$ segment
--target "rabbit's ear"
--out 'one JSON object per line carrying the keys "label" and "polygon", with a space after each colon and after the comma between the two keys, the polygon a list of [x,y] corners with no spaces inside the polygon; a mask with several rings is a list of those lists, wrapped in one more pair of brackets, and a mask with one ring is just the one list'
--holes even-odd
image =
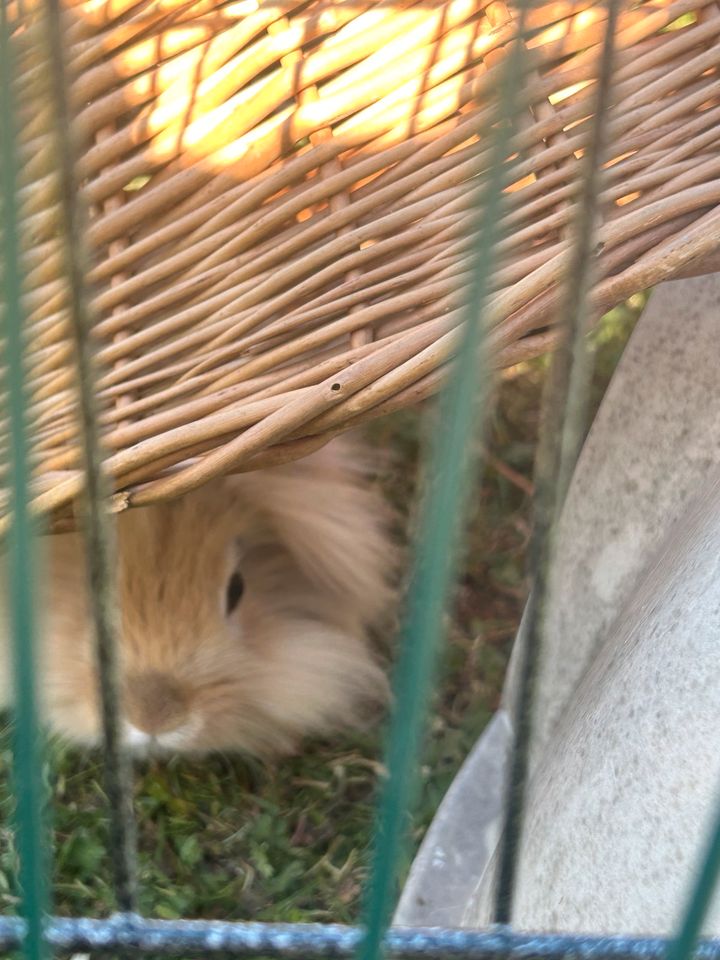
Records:
{"label": "rabbit's ear", "polygon": [[391,575],[396,564],[395,548],[389,531],[392,515],[390,508],[369,477],[369,453],[346,439],[334,441],[320,451],[298,462],[246,476],[252,487],[251,497],[267,517],[274,531],[294,557],[305,576],[320,587],[334,594],[347,613],[354,613],[365,622],[373,621],[388,604]]}

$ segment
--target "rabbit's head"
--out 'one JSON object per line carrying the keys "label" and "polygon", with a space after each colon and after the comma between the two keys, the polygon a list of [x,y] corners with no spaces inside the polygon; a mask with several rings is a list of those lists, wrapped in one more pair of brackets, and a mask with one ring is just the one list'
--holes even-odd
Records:
{"label": "rabbit's head", "polygon": [[[367,631],[387,607],[393,548],[387,529],[387,509],[360,469],[353,446],[336,442],[304,461],[214,482],[174,502],[129,511],[118,518],[119,665],[125,736],[138,749],[156,747],[176,751],[238,750],[264,755],[292,750],[303,735],[321,733],[357,721],[365,704],[385,700],[388,682],[371,649]],[[49,537],[46,620],[41,651],[41,699],[50,725],[71,739],[93,745],[99,738],[98,694],[83,552],[78,534]]]}

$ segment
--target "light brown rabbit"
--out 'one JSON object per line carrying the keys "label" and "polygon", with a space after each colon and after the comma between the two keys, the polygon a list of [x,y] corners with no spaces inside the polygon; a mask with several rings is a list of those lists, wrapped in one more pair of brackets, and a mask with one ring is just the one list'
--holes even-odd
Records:
{"label": "light brown rabbit", "polygon": [[[141,750],[154,747],[176,751],[237,750],[262,755],[292,751],[304,735],[320,734],[357,721],[365,704],[384,700],[388,682],[371,649],[367,630],[387,608],[393,548],[387,527],[388,509],[364,474],[357,447],[342,439],[300,462],[217,481],[177,501],[122,513],[118,520],[118,585],[121,609],[119,654],[126,740]],[[82,545],[78,534],[47,537],[43,600],[46,614],[41,643],[40,694],[45,716],[53,728],[73,740],[93,745],[99,738],[98,704]],[[7,640],[4,636],[1,693],[8,694]]]}

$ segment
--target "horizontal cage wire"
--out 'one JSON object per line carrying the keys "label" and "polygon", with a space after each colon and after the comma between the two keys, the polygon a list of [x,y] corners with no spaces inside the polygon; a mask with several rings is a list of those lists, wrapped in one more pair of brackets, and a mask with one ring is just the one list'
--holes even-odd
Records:
{"label": "horizontal cage wire", "polygon": [[[15,751],[23,918],[0,918],[0,949],[38,958],[57,950],[186,956],[193,951],[240,956],[520,958],[720,957],[720,941],[696,942],[720,866],[720,819],[676,939],[521,935],[510,927],[533,698],[553,529],[578,450],[588,386],[584,333],[589,321],[628,294],[663,279],[713,269],[718,242],[717,64],[720,12],[712,2],[588,3],[403,2],[257,3],[250,14],[217,3],[14,3],[2,0],[2,151],[5,519],[10,554],[18,700]],[[372,865],[361,927],[154,920],[138,917],[131,770],[119,742],[111,526],[106,501],[117,511],[178,495],[217,475],[301,456],[337,432],[440,391],[439,415],[407,603]],[[475,465],[468,453],[487,419],[491,371],[554,348],[537,466],[536,525],[530,549],[533,588],[494,928],[488,931],[390,929],[407,813],[413,802],[417,759],[462,520]],[[94,604],[117,915],[108,919],[51,918],[33,675],[32,518],[41,512],[56,531],[75,524],[67,506],[81,491]]]}
{"label": "horizontal cage wire", "polygon": [[[252,923],[212,921],[157,921],[120,916],[106,920],[56,918],[47,923],[46,934],[47,941],[60,952],[79,951],[100,955],[120,951],[126,955],[161,955],[178,957],[219,954],[224,956],[321,959],[355,957],[362,943],[363,929],[336,925]],[[452,960],[529,960],[661,960],[669,955],[667,939],[565,935],[529,935],[503,930],[488,931],[413,929],[390,929],[385,940],[387,955],[408,960],[429,960],[437,958]],[[21,920],[0,917],[0,949],[7,950],[21,945],[24,927]],[[715,960],[720,954],[720,942],[714,940],[700,942],[692,955],[699,960]]]}

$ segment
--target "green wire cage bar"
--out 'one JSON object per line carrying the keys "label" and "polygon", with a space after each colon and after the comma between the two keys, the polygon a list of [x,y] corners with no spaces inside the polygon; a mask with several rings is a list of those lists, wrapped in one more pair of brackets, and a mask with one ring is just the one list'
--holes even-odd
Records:
{"label": "green wire cage bar", "polygon": [[[450,225],[464,269],[444,277],[461,291],[452,324],[446,326],[447,302],[424,316],[433,338],[412,340],[414,353],[402,353],[407,323],[365,338],[363,321],[350,326],[355,380],[344,379],[321,348],[310,360],[322,373],[292,386],[309,392],[269,410],[281,427],[269,462],[303,453],[312,443],[364,418],[368,408],[345,400],[416,357],[429,364],[417,390],[400,378],[393,393],[379,393],[373,414],[419,399],[441,386],[439,427],[434,440],[405,613],[386,757],[388,773],[378,804],[373,856],[362,926],[158,920],[138,916],[131,769],[119,741],[111,510],[183,491],[233,459],[250,469],[262,462],[262,420],[222,424],[215,447],[209,432],[184,439],[182,457],[153,459],[154,479],[117,453],[103,466],[104,403],[101,366],[94,358],[93,324],[111,321],[113,309],[143,311],[146,298],[173,296],[139,282],[137,300],[108,298],[100,311],[94,285],[105,267],[97,265],[97,243],[120,242],[111,255],[130,264],[129,246],[111,236],[124,211],[103,197],[102,176],[117,184],[154,175],[148,155],[117,155],[114,173],[99,140],[83,154],[93,102],[101,113],[118,100],[103,87],[103,62],[153,21],[131,16],[116,23],[117,38],[102,49],[93,45],[93,17],[100,23],[99,9],[88,5],[90,24],[66,26],[75,9],[50,0],[38,5],[1,1],[0,116],[4,378],[7,472],[6,534],[17,696],[13,763],[22,909],[19,917],[0,917],[0,950],[35,958],[69,952],[188,956],[358,957],[558,958],[720,958],[720,941],[697,941],[720,867],[720,815],[689,897],[685,921],[676,939],[529,935],[512,930],[513,899],[532,721],[533,685],[539,658],[553,531],[582,438],[589,376],[584,339],[587,325],[607,301],[597,294],[597,258],[610,237],[598,216],[607,158],[616,155],[611,105],[617,69],[633,84],[629,40],[657,35],[682,40],[684,70],[697,79],[712,73],[716,19],[694,14],[704,4],[568,4],[515,3],[505,23],[494,4],[421,5],[475,31],[482,16],[493,29],[469,59],[478,74],[464,76],[465,101],[443,120],[441,135],[450,134],[470,116],[479,135],[456,137],[470,174],[463,174],[463,215]],[[492,369],[498,366],[498,274],[516,277],[506,255],[521,221],[509,187],[534,176],[528,165],[528,89],[539,80],[533,39],[570,19],[586,35],[556,54],[568,67],[562,83],[587,91],[578,116],[585,118],[571,144],[579,186],[561,187],[551,213],[565,255],[545,268],[560,282],[514,354],[505,336],[506,362],[556,346],[545,393],[543,427],[536,469],[535,526],[529,553],[533,585],[506,810],[494,927],[488,930],[391,929],[408,808],[412,808],[418,755],[464,515],[478,466],[470,455],[487,419]],[[109,918],[53,918],[48,887],[48,828],[43,818],[42,743],[33,673],[35,541],[45,522],[62,529],[70,520],[66,505],[80,490],[94,604],[93,614],[102,679],[104,748],[117,914]],[[687,251],[673,263],[676,274],[691,259],[711,255],[718,241],[702,220],[715,196],[680,150],[672,176],[679,176],[670,230],[657,212],[646,243],[669,244],[650,279],[662,280],[678,229],[685,232]],[[49,416],[78,441],[75,459],[54,454],[55,467],[38,481],[32,450]],[[64,312],[61,366],[47,365],[42,383],[35,380],[27,326],[33,318],[51,348],[58,310]],[[302,168],[306,149],[324,151],[330,176],[343,177],[322,130],[305,135],[298,119],[297,151],[287,162]],[[69,389],[61,367],[68,363],[78,395],[70,406],[46,403],[52,392]],[[608,295],[620,297],[643,277],[629,270]],[[407,160],[411,152],[385,130],[384,148]],[[70,94],[79,63],[89,65],[81,95]],[[333,415],[327,384],[347,405],[344,419]],[[550,185],[562,184],[565,145],[561,144]],[[688,95],[707,107],[711,96],[699,79]],[[356,177],[369,176],[374,159],[358,154]],[[28,185],[28,171],[47,191],[45,207]],[[106,137],[119,151],[126,133],[116,124]],[[337,3],[338,23],[350,22],[354,4]],[[93,148],[103,155],[101,179],[92,180]],[[280,19],[269,4],[258,3],[252,16]],[[40,94],[45,101],[28,120],[26,99]],[[85,224],[85,203],[108,214]],[[427,183],[416,180],[416,203],[428,202]],[[550,119],[541,117],[548,145],[558,136]],[[652,41],[640,53],[651,60],[663,46]],[[310,196],[301,196],[297,212],[313,209]],[[459,50],[435,50],[436,64]],[[315,434],[292,429],[317,420]],[[178,198],[180,211],[192,215],[192,202]],[[163,160],[166,181],[180,174]],[[393,177],[380,178],[380,188],[392,191]],[[482,108],[473,113],[474,96],[482,94]],[[132,242],[152,248],[151,235]],[[344,273],[348,292],[358,277]],[[630,258],[638,255],[637,243],[628,241]],[[85,126],[74,136],[76,112]],[[344,227],[332,234],[341,249]],[[701,32],[682,34],[687,22]],[[362,299],[345,303],[363,311]]]}

